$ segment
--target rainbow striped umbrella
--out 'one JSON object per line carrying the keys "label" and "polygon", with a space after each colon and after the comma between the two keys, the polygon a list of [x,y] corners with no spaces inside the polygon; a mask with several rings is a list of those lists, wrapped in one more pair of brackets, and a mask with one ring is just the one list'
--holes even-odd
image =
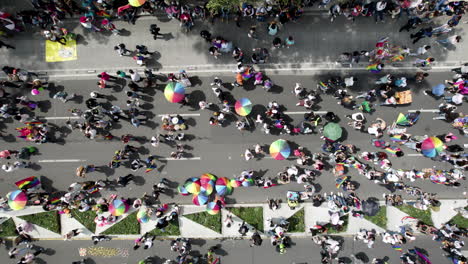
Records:
{"label": "rainbow striped umbrella", "polygon": [[421,151],[424,156],[432,158],[432,157],[436,157],[438,155],[443,151],[444,147],[443,143],[442,142],[439,138],[435,137],[429,137],[423,141],[421,147]]}
{"label": "rainbow striped umbrella", "polygon": [[286,140],[281,139],[274,141],[270,146],[269,151],[271,156],[276,160],[283,160],[289,157],[291,151],[289,146]]}
{"label": "rainbow striped umbrella", "polygon": [[177,82],[171,82],[166,85],[164,92],[164,94],[167,100],[172,103],[178,103],[182,101],[185,97],[185,87],[181,84]]}
{"label": "rainbow striped umbrella", "polygon": [[193,203],[194,204],[198,206],[206,204],[208,201],[208,196],[207,194],[203,192],[199,192],[198,194],[193,195],[192,201]]}
{"label": "rainbow striped umbrella", "polygon": [[232,193],[232,189],[233,189],[230,184],[230,182],[228,178],[222,177],[223,178],[218,178],[216,181],[215,187],[217,194],[221,196]]}
{"label": "rainbow striped umbrella", "polygon": [[141,207],[141,208],[138,212],[136,216],[137,220],[141,223],[145,223],[149,222],[150,218],[151,217],[147,214],[146,207]]}
{"label": "rainbow striped umbrella", "polygon": [[247,178],[242,181],[242,186],[247,187],[254,186],[254,180],[251,178]]}
{"label": "rainbow striped umbrella", "polygon": [[7,194],[8,202],[9,207],[13,210],[19,210],[24,209],[24,208],[26,205],[28,199],[26,193],[20,190],[16,190]]}
{"label": "rainbow striped umbrella", "polygon": [[252,105],[251,101],[247,98],[242,98],[238,100],[237,100],[235,104],[235,112],[241,116],[246,116],[250,114],[252,110]]}
{"label": "rainbow striped umbrella", "polygon": [[183,187],[190,193],[194,194],[198,194],[200,192],[201,184],[199,179],[197,178],[189,178],[191,179],[187,180]]}
{"label": "rainbow striped umbrella", "polygon": [[211,215],[215,215],[219,213],[221,209],[221,207],[218,202],[209,202],[208,204],[207,202],[206,209],[207,213]]}
{"label": "rainbow striped umbrella", "polygon": [[129,209],[129,205],[124,202],[123,200],[119,199],[115,199],[109,206],[109,210],[112,215],[115,216],[120,216],[127,212]]}
{"label": "rainbow striped umbrella", "polygon": [[215,186],[216,176],[212,175],[213,174],[205,173],[207,174],[203,174],[200,178],[201,188],[200,190],[204,192],[208,195],[210,195],[213,191]]}
{"label": "rainbow striped umbrella", "polygon": [[133,6],[134,7],[138,7],[143,5],[146,1],[147,0],[128,0],[129,5]]}
{"label": "rainbow striped umbrella", "polygon": [[236,179],[231,179],[230,182],[230,186],[234,188],[236,188],[242,186],[242,182]]}
{"label": "rainbow striped umbrella", "polygon": [[181,185],[179,185],[177,189],[180,194],[184,196],[188,196],[189,194],[189,193],[185,187]]}

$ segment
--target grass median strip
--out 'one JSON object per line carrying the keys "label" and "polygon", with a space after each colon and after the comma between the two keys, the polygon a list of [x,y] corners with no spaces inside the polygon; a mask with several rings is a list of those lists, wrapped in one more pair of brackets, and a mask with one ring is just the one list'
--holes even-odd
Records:
{"label": "grass median strip", "polygon": [[259,231],[262,232],[264,231],[263,220],[263,208],[261,207],[231,207],[226,209],[230,211],[230,212],[243,220],[247,223],[249,224]]}
{"label": "grass median strip", "polygon": [[364,218],[369,221],[384,229],[388,228],[387,227],[387,217],[386,206],[381,206],[379,210],[376,215],[372,216],[365,215]]}
{"label": "grass median strip", "polygon": [[78,211],[80,210],[73,209],[75,210],[71,210],[71,214],[73,218],[74,218],[79,222],[86,228],[90,231],[94,233],[95,233],[96,228],[96,224],[94,221],[97,215],[94,211],[90,210],[83,212]]}
{"label": "grass median strip", "polygon": [[450,220],[449,223],[454,224],[455,224],[460,228],[468,228],[468,219],[464,218],[461,214],[458,214]]}
{"label": "grass median strip", "polygon": [[135,235],[140,234],[140,225],[137,219],[136,218],[136,213],[138,212],[134,212],[119,222],[115,224],[100,234],[111,235]]}
{"label": "grass median strip", "polygon": [[60,234],[61,232],[60,223],[60,219],[58,214],[57,211],[52,211],[48,212],[45,212],[36,214],[20,216],[18,217],[26,221],[44,228],[56,233]]}
{"label": "grass median strip", "polygon": [[0,225],[0,237],[6,237],[15,236],[19,235],[16,232],[16,226],[12,218],[10,218],[1,224]]}
{"label": "grass median strip", "polygon": [[413,217],[428,225],[433,226],[433,222],[431,216],[431,211],[430,209],[426,210],[423,210],[417,209],[410,205],[403,205],[401,206],[396,206],[396,208],[412,217]]}
{"label": "grass median strip", "polygon": [[304,208],[302,208],[292,216],[286,220],[290,223],[289,224],[288,232],[305,232],[305,218],[304,220],[305,215]]}
{"label": "grass median strip", "polygon": [[339,233],[346,232],[348,227],[349,221],[349,215],[346,215],[340,219],[344,221],[342,226],[340,227],[342,228],[337,228],[329,223],[325,226],[327,229],[327,233],[330,234],[334,234]]}
{"label": "grass median strip", "polygon": [[206,212],[200,212],[202,213],[198,213],[186,215],[183,216],[197,223],[213,230],[219,233],[221,233],[222,226],[221,225],[221,214],[219,213],[215,215],[211,215]]}
{"label": "grass median strip", "polygon": [[180,236],[180,234],[179,223],[177,219],[176,221],[171,221],[168,225],[168,226],[164,228],[164,231],[160,229],[156,228],[150,231],[149,234],[157,236]]}

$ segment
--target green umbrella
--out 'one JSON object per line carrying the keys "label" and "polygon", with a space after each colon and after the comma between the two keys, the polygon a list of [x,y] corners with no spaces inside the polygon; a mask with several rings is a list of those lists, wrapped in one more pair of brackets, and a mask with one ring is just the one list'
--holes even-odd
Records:
{"label": "green umbrella", "polygon": [[329,123],[324,127],[324,131],[323,133],[325,137],[333,141],[335,141],[342,137],[342,128],[336,123]]}

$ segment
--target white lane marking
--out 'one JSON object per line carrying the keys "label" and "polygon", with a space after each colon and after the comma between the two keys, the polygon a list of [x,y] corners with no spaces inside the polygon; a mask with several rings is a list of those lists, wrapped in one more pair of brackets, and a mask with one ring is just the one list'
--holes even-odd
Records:
{"label": "white lane marking", "polygon": [[407,154],[407,156],[414,157],[421,157],[424,155],[420,154],[410,153],[412,154]]}
{"label": "white lane marking", "polygon": [[202,115],[199,113],[195,113],[179,114],[175,113],[175,114],[159,114],[158,117],[168,116],[169,115],[169,116],[174,115],[179,115],[183,117],[186,116],[198,116]]}
{"label": "white lane marking", "polygon": [[160,160],[170,161],[174,161],[189,160],[201,160],[201,157],[192,157],[190,158],[182,158],[178,159],[174,158],[160,158]]}
{"label": "white lane marking", "polygon": [[38,160],[38,163],[54,163],[59,162],[68,163],[79,162],[83,162],[87,160],[75,159],[59,159],[57,160]]}
{"label": "white lane marking", "polygon": [[[304,114],[312,112],[310,111],[285,111],[284,114],[294,115],[299,114]],[[315,114],[325,114],[328,112],[326,111],[311,111]]]}
{"label": "white lane marking", "polygon": [[[341,71],[363,71],[367,70],[366,67],[343,67],[337,66],[334,62],[322,65],[318,65],[314,67],[305,67],[299,66],[293,67],[289,64],[265,64],[260,66],[258,65],[259,70],[269,73],[285,72],[294,71],[296,74],[301,72],[330,70]],[[199,73],[231,73],[238,66],[233,64],[225,64],[226,69],[220,69],[218,64],[204,64],[200,65],[176,65],[166,66],[160,71],[157,73],[173,73],[175,69],[185,68],[190,73],[194,74]],[[40,69],[31,70],[32,72],[45,73],[52,77],[59,77],[63,78],[76,77],[84,77],[95,76],[95,72],[100,71],[107,71],[109,72],[118,70],[122,70],[122,67],[102,67],[98,68],[94,68],[92,73],[78,73],[81,72],[88,72],[90,69],[64,69],[60,70]],[[388,70],[402,71],[420,69],[416,67],[410,66],[392,67],[390,66],[385,68]],[[443,71],[454,68],[456,66],[433,66],[430,71]],[[66,73],[68,72],[77,72],[75,73]],[[132,68],[129,65],[128,68]]]}
{"label": "white lane marking", "polygon": [[43,119],[50,120],[61,120],[76,119],[81,119],[81,117],[74,116],[70,116],[68,117],[43,117]]}
{"label": "white lane marking", "polygon": [[418,110],[408,110],[408,112],[415,112],[420,111],[422,113],[432,113],[439,112],[439,109],[420,109]]}

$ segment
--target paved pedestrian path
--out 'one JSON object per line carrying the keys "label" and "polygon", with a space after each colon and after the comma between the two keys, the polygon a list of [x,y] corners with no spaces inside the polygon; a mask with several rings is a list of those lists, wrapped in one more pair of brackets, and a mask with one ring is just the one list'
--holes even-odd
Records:
{"label": "paved pedestrian path", "polygon": [[[222,225],[221,234],[186,217],[186,215],[195,214],[204,212],[205,208],[192,205],[184,205],[180,206],[181,213],[178,220],[180,236],[192,238],[240,238],[241,236],[238,231],[241,223],[245,220],[230,212],[230,208],[237,207],[262,208],[262,215],[255,215],[253,219],[258,219],[263,222],[264,230],[257,230],[263,235],[268,233],[270,220],[277,224],[282,218],[287,220],[301,210],[304,210],[304,218],[301,220],[306,229],[302,232],[288,233],[292,236],[299,237],[310,235],[308,229],[317,224],[322,224],[330,222],[330,217],[326,203],[319,207],[315,207],[310,203],[303,203],[292,211],[285,202],[283,203],[278,210],[273,211],[269,209],[268,204],[243,204],[231,205],[221,210],[220,224]],[[60,234],[51,231],[34,223],[33,229],[30,235],[35,238],[42,239],[61,239],[63,235],[74,229],[80,229],[82,233],[73,239],[89,239],[92,235],[99,234],[122,221],[133,214],[137,210],[132,208],[118,219],[115,224],[97,228],[94,232],[85,228],[79,221],[65,214],[59,214]],[[347,228],[338,235],[353,235],[361,229],[374,229],[379,232],[390,231],[399,231],[401,225],[409,225],[414,227],[416,220],[412,218],[407,218],[407,214],[392,206],[385,206],[387,220],[385,228],[379,226],[366,219],[349,216],[349,220]],[[436,211],[430,210],[432,219],[436,227],[440,227],[457,215],[455,208],[467,206],[467,200],[442,200],[440,208]],[[16,226],[25,222],[20,216],[40,213],[45,211],[39,206],[30,206],[25,209],[18,211],[6,211],[0,212],[0,225],[9,218],[13,219]],[[140,224],[140,235],[155,229],[156,218],[152,217],[149,222]],[[137,233],[133,235],[118,235],[114,236],[124,239],[132,239],[139,236]],[[250,237],[254,228],[248,221],[249,232],[246,237]],[[230,227],[226,226],[228,215],[231,215],[232,223]],[[134,221],[138,221],[135,217]]]}

